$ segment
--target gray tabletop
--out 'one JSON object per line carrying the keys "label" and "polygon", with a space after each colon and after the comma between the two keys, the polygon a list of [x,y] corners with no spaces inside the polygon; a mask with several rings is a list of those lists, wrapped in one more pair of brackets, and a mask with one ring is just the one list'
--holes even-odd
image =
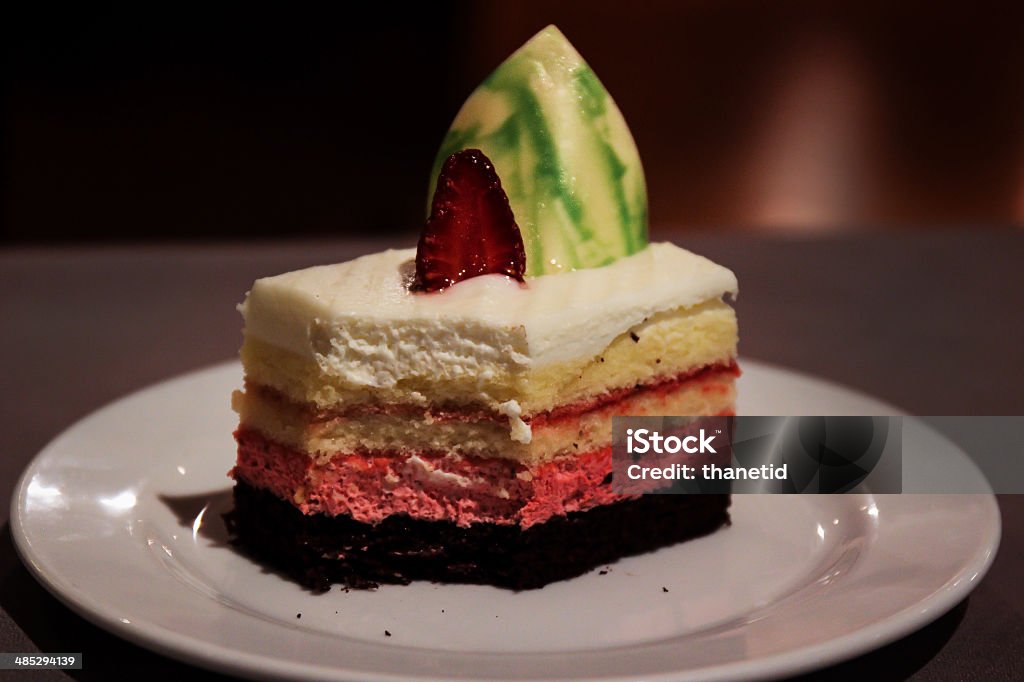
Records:
{"label": "gray tabletop", "polygon": [[[804,238],[674,232],[660,234],[735,269],[742,285],[738,305],[742,355],[796,368],[870,393],[916,415],[1024,415],[1024,234],[1005,232],[862,233],[849,237]],[[255,277],[319,263],[334,262],[399,243],[374,241],[68,248],[17,248],[0,252],[0,356],[3,360],[3,408],[0,412],[0,511],[6,524],[11,492],[20,472],[45,443],[80,417],[128,392],[179,373],[233,357],[240,342],[240,319],[234,308]],[[873,676],[921,680],[1024,679],[1024,496],[1000,496],[1004,541],[990,573],[967,600],[923,630],[873,653],[817,674],[831,679]],[[156,666],[169,673],[215,677],[123,642],[74,615],[34,581],[15,555],[8,525],[0,544],[0,652],[85,652],[85,669],[70,673],[83,679],[151,673]],[[64,679],[68,672],[37,672],[39,679]]]}

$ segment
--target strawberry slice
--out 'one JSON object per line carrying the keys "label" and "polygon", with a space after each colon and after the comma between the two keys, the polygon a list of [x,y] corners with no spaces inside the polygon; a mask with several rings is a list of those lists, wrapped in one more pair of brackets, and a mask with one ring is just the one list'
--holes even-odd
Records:
{"label": "strawberry slice", "polygon": [[432,201],[431,213],[418,243],[414,290],[426,292],[438,291],[464,280],[485,274],[501,274],[523,282],[525,269],[525,252],[521,234],[498,176],[490,160],[478,149],[465,149],[450,156],[443,165]]}

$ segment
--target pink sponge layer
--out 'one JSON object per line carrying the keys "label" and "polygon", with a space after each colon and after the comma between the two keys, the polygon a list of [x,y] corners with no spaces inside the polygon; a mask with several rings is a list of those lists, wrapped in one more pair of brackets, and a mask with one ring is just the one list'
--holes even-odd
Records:
{"label": "pink sponge layer", "polygon": [[403,514],[419,519],[452,521],[463,527],[476,523],[517,524],[525,528],[569,512],[580,511],[630,498],[613,493],[610,485],[611,447],[530,466],[502,459],[448,457],[431,454],[385,453],[366,454],[340,453],[316,459],[276,443],[251,430],[240,429],[235,433],[239,446],[237,463],[230,475],[291,502],[305,514],[347,515],[363,523],[377,523],[390,515]]}

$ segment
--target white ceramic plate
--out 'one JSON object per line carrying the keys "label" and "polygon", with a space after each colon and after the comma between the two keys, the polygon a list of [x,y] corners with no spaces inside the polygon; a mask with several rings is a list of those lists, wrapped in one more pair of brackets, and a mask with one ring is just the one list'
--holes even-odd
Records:
{"label": "white ceramic plate", "polygon": [[[228,509],[235,417],[228,407],[229,392],[240,384],[240,369],[233,362],[185,375],[124,398],[76,424],[45,448],[22,476],[13,502],[12,531],[21,557],[39,580],[74,611],[129,640],[195,664],[242,675],[330,679],[745,679],[801,672],[857,655],[915,630],[961,601],[984,574],[996,551],[1000,531],[998,511],[992,495],[812,496],[734,496],[733,525],[711,536],[615,563],[605,575],[595,572],[534,591],[515,593],[483,586],[414,585],[312,595],[256,565],[227,547],[220,514]],[[747,361],[741,381],[741,414],[889,414],[896,410],[875,400],[793,372]],[[980,475],[953,444],[925,429],[913,439],[923,447],[903,453],[905,458],[926,458],[930,466],[956,467],[964,478]]]}

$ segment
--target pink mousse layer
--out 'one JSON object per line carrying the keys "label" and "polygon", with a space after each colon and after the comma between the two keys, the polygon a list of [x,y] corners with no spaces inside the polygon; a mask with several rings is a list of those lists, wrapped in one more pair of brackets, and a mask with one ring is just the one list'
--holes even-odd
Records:
{"label": "pink mousse layer", "polygon": [[239,446],[237,463],[230,475],[292,502],[302,513],[348,514],[357,521],[374,524],[393,514],[405,514],[418,519],[452,521],[463,527],[475,523],[517,524],[525,528],[569,512],[580,511],[630,498],[614,494],[606,480],[611,471],[611,447],[530,466],[502,459],[460,458],[433,455],[381,454],[368,455],[341,453],[318,460],[269,440],[255,431],[240,429],[235,433]]}

